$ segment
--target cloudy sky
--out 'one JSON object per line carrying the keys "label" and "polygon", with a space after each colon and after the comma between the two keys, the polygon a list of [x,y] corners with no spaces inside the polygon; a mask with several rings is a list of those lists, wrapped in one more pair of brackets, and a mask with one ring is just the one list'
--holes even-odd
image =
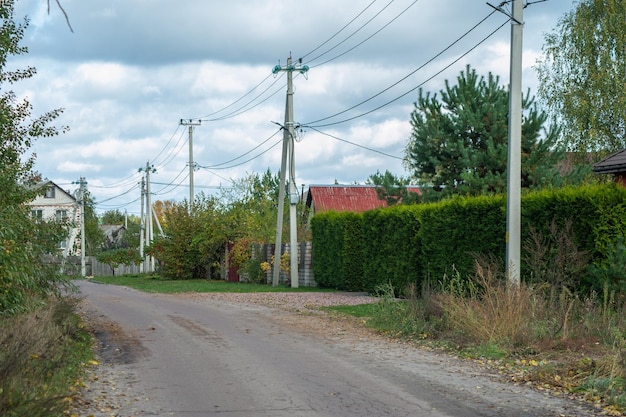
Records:
{"label": "cloudy sky", "polygon": [[[39,72],[33,79],[14,86],[16,93],[31,100],[36,115],[57,107],[66,109],[58,124],[70,126],[70,132],[55,138],[39,140],[33,150],[37,155],[37,170],[64,188],[74,190],[73,182],[84,176],[101,212],[113,209],[140,214],[140,168],[153,163],[153,199],[181,201],[189,196],[189,163],[188,128],[180,124],[181,119],[202,121],[193,134],[195,192],[211,193],[251,173],[280,170],[282,132],[274,122],[284,123],[286,73],[271,74],[273,66],[285,65],[288,55],[311,67],[306,75],[294,75],[294,120],[303,127],[295,147],[296,183],[300,185],[365,182],[373,172],[389,170],[397,175],[408,176],[401,162],[410,133],[410,114],[419,89],[437,92],[447,79],[453,80],[470,63],[480,74],[495,73],[504,85],[508,82],[510,27],[507,16],[495,11],[483,0],[320,0],[298,1],[276,0],[106,0],[61,0],[74,32],[70,31],[61,11],[52,0],[49,15],[46,0],[16,0],[16,16],[31,19],[23,43],[30,53],[12,61],[15,66],[34,65]],[[533,66],[540,55],[545,33],[552,31],[561,16],[573,8],[573,0],[530,1],[524,12],[524,87],[536,93],[537,81]],[[472,32],[463,35],[484,19]]]}

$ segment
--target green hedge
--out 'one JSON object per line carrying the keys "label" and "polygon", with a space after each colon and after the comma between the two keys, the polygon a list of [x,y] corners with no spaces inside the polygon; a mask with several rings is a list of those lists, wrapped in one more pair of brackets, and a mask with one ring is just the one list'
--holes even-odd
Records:
{"label": "green hedge", "polygon": [[313,245],[312,249],[313,265],[313,272],[317,285],[324,288],[339,288],[343,286],[344,279],[340,276],[343,270],[344,224],[343,216],[335,212],[329,212],[320,214],[314,216],[311,221],[312,235]]}
{"label": "green hedge", "polygon": [[420,234],[424,272],[428,280],[435,283],[441,280],[444,275],[451,275],[453,266],[463,277],[474,271],[474,261],[477,254],[488,256],[503,257],[505,250],[506,221],[506,202],[504,197],[500,196],[493,197],[483,196],[473,198],[467,197],[448,200],[439,203],[424,205],[422,210]]}
{"label": "green hedge", "polygon": [[[478,197],[460,197],[437,203],[395,207],[370,211],[362,214],[346,213],[327,213],[315,215],[312,219],[315,281],[322,287],[373,292],[381,284],[391,283],[396,290],[403,291],[408,283],[416,283],[419,289],[424,281],[438,282],[454,268],[464,277],[474,272],[474,261],[477,255],[491,256],[504,261],[506,248],[506,200],[504,196],[482,196]],[[599,265],[606,260],[608,248],[619,236],[626,236],[626,189],[610,184],[558,189],[530,193],[522,197],[522,244],[528,239],[531,227],[548,237],[550,224],[554,221],[561,228],[570,220],[578,250],[589,252],[594,263]],[[582,283],[590,289],[592,283]],[[522,264],[522,278],[526,272]]]}
{"label": "green hedge", "polygon": [[380,209],[367,212],[363,214],[363,236],[366,240],[363,242],[365,263],[363,268],[364,276],[364,284],[363,289],[371,293],[381,284],[391,284],[395,290],[403,291],[409,283],[413,282],[420,286],[422,276],[420,268],[419,220],[420,206],[395,206],[388,209]]}
{"label": "green hedge", "polygon": [[317,243],[313,245],[313,269],[315,280],[320,287],[351,291],[362,291],[363,285],[363,264],[364,266],[362,227],[363,223],[362,214],[358,213],[346,213],[328,212],[314,217],[311,222],[313,241]]}

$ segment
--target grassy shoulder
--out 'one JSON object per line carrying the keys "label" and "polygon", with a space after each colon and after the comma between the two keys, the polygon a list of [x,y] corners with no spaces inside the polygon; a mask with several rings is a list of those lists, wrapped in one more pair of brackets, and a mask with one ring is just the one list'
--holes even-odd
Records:
{"label": "grassy shoulder", "polygon": [[44,300],[38,300],[29,311],[15,316],[0,318],[0,407],[0,415],[8,417],[28,416],[35,417],[51,417],[68,415],[72,403],[82,384],[81,379],[87,366],[93,362],[92,338],[76,311],[78,300],[69,297],[61,298],[52,297]]}
{"label": "grassy shoulder", "polygon": [[410,341],[418,345],[442,350],[479,363],[494,370],[513,382],[526,385],[557,395],[575,396],[595,404],[607,415],[623,415],[626,408],[626,343],[623,336],[626,332],[620,308],[608,311],[603,300],[579,300],[573,295],[546,300],[545,293],[531,288],[522,288],[519,293],[507,295],[507,288],[483,281],[482,291],[472,296],[442,292],[397,299],[389,293],[383,294],[379,303],[350,306],[332,306],[323,309],[358,317],[369,327],[386,336]]}
{"label": "grassy shoulder", "polygon": [[201,293],[214,292],[232,292],[236,293],[261,292],[332,292],[333,290],[308,287],[293,288],[282,285],[276,287],[266,284],[262,284],[231,282],[216,280],[197,279],[191,280],[170,280],[164,279],[156,275],[137,274],[133,275],[98,277],[91,278],[92,281],[107,284],[125,286],[147,292],[158,293],[172,293],[195,292]]}

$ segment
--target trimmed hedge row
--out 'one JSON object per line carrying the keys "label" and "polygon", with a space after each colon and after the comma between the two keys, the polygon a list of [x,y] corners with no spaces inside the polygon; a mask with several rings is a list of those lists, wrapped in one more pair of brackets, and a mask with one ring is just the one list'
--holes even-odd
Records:
{"label": "trimmed hedge row", "polygon": [[[464,277],[473,272],[476,255],[491,256],[504,260],[506,247],[506,200],[504,196],[482,196],[478,197],[460,197],[436,203],[394,207],[370,211],[362,214],[329,212],[315,215],[312,222],[315,279],[319,286],[354,291],[362,290],[372,292],[381,284],[391,283],[395,289],[403,290],[408,283],[414,283],[420,288],[424,281],[439,281],[454,268]],[[607,248],[617,237],[626,235],[626,189],[610,184],[532,192],[522,197],[522,241],[528,238],[531,227],[547,236],[553,220],[560,227],[571,221],[576,244],[580,250],[587,250],[596,264],[607,258]]]}

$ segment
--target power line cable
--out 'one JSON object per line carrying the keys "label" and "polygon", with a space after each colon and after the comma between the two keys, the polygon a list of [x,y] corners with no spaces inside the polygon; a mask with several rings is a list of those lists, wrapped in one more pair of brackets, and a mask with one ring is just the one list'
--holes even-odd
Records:
{"label": "power line cable", "polygon": [[369,151],[383,155],[391,158],[400,160],[404,160],[404,158],[393,155],[371,148],[350,141],[345,139],[340,138],[331,134],[324,132],[314,127],[305,126],[321,134],[342,142],[344,142],[349,144],[363,149]]}
{"label": "power line cable", "polygon": [[89,184],[89,188],[101,189],[105,189],[118,188],[128,186],[136,182],[138,174],[134,173],[125,178],[121,180],[120,180],[116,183],[105,185],[95,185],[91,183]]}
{"label": "power line cable", "polygon": [[392,0],[388,3],[372,17],[343,40],[339,42],[329,49],[317,56],[309,60],[308,62],[313,62],[318,59],[327,54],[341,45],[354,36],[368,25],[373,21],[385,10],[396,0]]}
{"label": "power line cable", "polygon": [[[195,184],[194,187],[195,188],[214,189],[218,189],[222,188],[221,186],[199,185]],[[170,183],[166,183],[151,181],[151,184],[160,185],[173,185]]]}
{"label": "power line cable", "polygon": [[319,64],[311,66],[311,68],[315,68],[324,65],[337,59],[347,54],[360,46],[381,32],[410,9],[414,5],[420,0],[415,0],[391,20],[384,25],[372,34],[363,40],[347,50],[342,53]]}
{"label": "power line cable", "polygon": [[351,20],[328,39],[309,52],[303,55],[300,59],[303,59],[310,55],[322,47],[333,39],[337,36],[350,25],[355,21],[364,13],[375,3],[379,0],[374,0],[360,12]]}
{"label": "power line cable", "polygon": [[[159,158],[162,154],[163,154],[170,144],[177,133],[181,126],[180,124],[177,124],[176,129],[168,141],[157,155],[152,159],[153,163],[159,163],[157,162]],[[184,133],[184,128],[182,132]],[[167,158],[166,156],[165,159]]]}
{"label": "power line cable", "polygon": [[212,169],[219,170],[229,169],[243,165],[261,156],[269,151],[275,147],[282,142],[283,138],[281,138],[275,143],[267,149],[253,157],[237,164],[236,164],[229,166],[224,167],[208,166],[204,166],[198,165],[198,168],[208,170]]}
{"label": "power line cable", "polygon": [[168,165],[182,150],[188,141],[188,136],[184,134],[186,131],[182,130],[179,138],[176,144],[162,162],[158,164],[155,163],[154,165],[158,165],[158,168],[161,169]]}
{"label": "power line cable", "polygon": [[397,97],[371,110],[355,116],[336,122],[324,124],[316,124],[322,121],[328,120],[338,116],[356,108],[365,103],[375,98],[394,87],[433,61],[441,55],[469,33],[481,24],[495,12],[492,12],[476,25],[462,36],[432,58],[415,70],[395,83],[373,96],[347,109],[327,117],[316,120],[311,122],[303,123],[303,126],[309,126],[314,125],[317,127],[324,127],[344,123],[364,116],[372,113],[404,97],[410,93],[416,90],[439,75],[473,51],[507,24],[509,20],[507,20],[486,36],[471,48],[440,70],[416,86]]}
{"label": "power line cable", "polygon": [[205,166],[201,168],[207,169],[212,168],[217,168],[223,165],[225,165],[235,161],[242,158],[251,153],[266,143],[279,133],[282,129],[279,129],[266,139],[262,142],[253,148],[237,157],[221,163],[209,166]]}
{"label": "power line cable", "polygon": [[140,198],[139,196],[138,198],[126,203],[118,205],[106,205],[96,204],[99,208],[110,209],[117,209],[129,206],[129,205],[137,202],[141,199]]}
{"label": "power line cable", "polygon": [[259,102],[250,107],[245,108],[253,103],[278,82],[285,74],[281,74],[273,83],[260,93],[245,104],[237,109],[225,115],[218,117],[210,119],[200,119],[201,121],[208,122],[225,120],[240,115],[249,111],[259,106],[272,97],[278,93],[282,89],[282,85],[275,91],[265,98]]}
{"label": "power line cable", "polygon": [[271,77],[274,75],[270,72],[264,79],[247,92],[242,96],[233,102],[226,106],[220,109],[206,115],[199,117],[195,118],[198,119],[207,119],[233,106],[256,90],[259,87],[266,81]]}
{"label": "power line cable", "polygon": [[97,202],[97,205],[116,199],[128,194],[132,191],[138,188],[138,184],[135,184],[134,186],[124,192],[114,196],[106,199],[99,202]]}
{"label": "power line cable", "polygon": [[[167,193],[169,187],[170,188],[176,188],[182,185],[183,182],[186,181],[189,176],[189,172],[187,169],[187,167],[183,167],[183,168],[174,179],[170,181],[170,183],[163,187],[159,190],[153,192],[153,194],[158,195],[162,195]],[[186,173],[186,176],[180,181],[181,182],[176,184],[175,181],[184,173]]]}

